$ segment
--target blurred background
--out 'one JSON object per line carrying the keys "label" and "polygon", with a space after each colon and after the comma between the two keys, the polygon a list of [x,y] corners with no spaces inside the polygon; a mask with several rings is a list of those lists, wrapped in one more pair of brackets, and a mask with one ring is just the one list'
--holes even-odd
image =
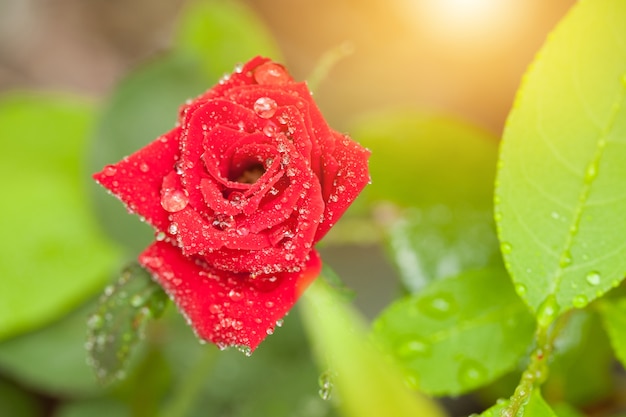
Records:
{"label": "blurred background", "polygon": [[[374,183],[327,240],[322,256],[356,294],[354,302],[367,319],[371,319],[400,294],[419,291],[427,282],[500,259],[491,216],[491,195],[497,143],[524,71],[550,31],[576,0],[277,0],[205,1],[212,6],[189,13],[191,0],[0,0],[0,129],[0,186],[10,198],[0,206],[0,228],[13,239],[4,239],[0,271],[0,417],[187,416],[270,416],[317,417],[338,415],[333,404],[319,397],[320,381],[296,308],[282,327],[251,359],[232,351],[218,354],[200,345],[173,307],[163,319],[153,324],[126,381],[107,389],[98,386],[84,360],[85,322],[105,284],[152,239],[152,232],[90,181],[89,174],[137,149],[174,125],[177,105],[202,92],[236,64],[260,52],[284,62],[296,79],[312,81],[315,99],[332,128],[348,132],[374,150],[371,166]],[[448,399],[446,404],[454,417],[482,410],[515,384],[515,374],[475,398]],[[397,219],[396,207],[378,203],[387,200],[412,209],[406,228],[396,228],[384,245],[372,220],[384,226]],[[415,251],[424,269],[416,272],[401,250],[406,243]],[[603,394],[611,375],[603,375],[602,385],[587,389]],[[569,380],[569,373],[556,383],[555,393]]]}
{"label": "blurred background", "polygon": [[[569,0],[376,0],[244,0],[276,39],[286,63],[296,78],[303,79],[309,76],[326,52],[347,43],[354,52],[335,66],[316,92],[318,103],[333,125],[341,129],[349,118],[363,111],[408,104],[449,112],[470,120],[499,134],[522,74],[548,32],[574,2]],[[130,70],[171,45],[176,20],[185,2],[181,0],[1,0],[0,5],[0,90],[27,88],[70,91],[100,97],[107,94],[119,79]]]}

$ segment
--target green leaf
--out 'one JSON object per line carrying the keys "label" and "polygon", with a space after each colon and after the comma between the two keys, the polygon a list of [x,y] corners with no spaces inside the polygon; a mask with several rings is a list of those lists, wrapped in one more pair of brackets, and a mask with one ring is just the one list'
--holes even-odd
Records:
{"label": "green leaf", "polygon": [[399,218],[388,227],[387,234],[387,252],[397,268],[403,283],[413,293],[417,293],[432,281],[455,275],[467,270],[477,269],[491,265],[502,265],[491,210],[462,207],[451,208],[442,204],[430,207],[406,209]]}
{"label": "green leaf", "polygon": [[[465,270],[501,264],[492,212],[492,197],[497,151],[497,140],[489,134],[469,124],[447,117],[425,114],[410,109],[370,115],[355,123],[351,130],[354,138],[372,150],[370,169],[373,183],[366,188],[356,204],[355,213],[375,205],[374,217],[387,228],[387,248],[405,286],[412,292],[417,292],[430,281],[455,274]],[[382,202],[391,202],[398,206],[411,206],[410,210],[400,210]],[[339,222],[337,235],[343,229],[353,225]]]}
{"label": "green leaf", "polygon": [[137,264],[133,264],[124,269],[117,283],[106,288],[95,313],[90,316],[87,323],[88,327],[87,349],[89,358],[88,362],[93,367],[100,382],[105,383],[125,377],[129,359],[133,349],[144,336],[145,325],[149,319],[159,317],[167,304],[167,296],[160,286],[151,279],[149,273]]}
{"label": "green leaf", "polygon": [[111,399],[90,399],[88,400],[84,400],[71,402],[61,405],[54,414],[54,417],[108,417],[112,416],[121,417],[131,417],[132,414],[126,405]]}
{"label": "green leaf", "polygon": [[527,308],[516,295],[503,269],[484,269],[464,273],[456,277],[434,282],[417,295],[404,298],[394,303],[381,314],[374,324],[374,336],[393,356],[416,386],[428,393],[437,395],[450,394],[454,395],[474,389],[491,381],[512,369],[528,348],[532,340],[535,322]]}
{"label": "green leaf", "polygon": [[565,402],[580,406],[587,406],[597,403],[606,399],[614,389],[614,376],[612,371],[613,353],[608,339],[602,328],[598,314],[584,310],[574,311],[554,342],[554,349],[553,358],[550,364],[549,379],[544,383],[543,392],[545,397],[554,403]]}
{"label": "green leaf", "polygon": [[616,299],[618,300],[606,299],[601,301],[599,310],[602,318],[603,323],[608,335],[617,359],[626,367],[626,298]]}
{"label": "green leaf", "polygon": [[586,417],[581,412],[572,406],[566,403],[559,403],[552,407],[555,413],[559,417]]}
{"label": "green leaf", "polygon": [[322,394],[339,397],[339,406],[345,416],[354,417],[380,416],[385,415],[400,417],[422,416],[426,417],[443,415],[436,405],[425,397],[413,395],[407,390],[399,373],[391,364],[387,363],[381,353],[372,346],[364,333],[364,324],[355,311],[345,304],[341,297],[333,292],[323,280],[317,279],[303,296],[301,305],[306,329],[316,349],[319,360],[327,360],[332,379],[322,379]]}
{"label": "green leaf", "polygon": [[93,373],[85,362],[85,319],[93,307],[91,303],[76,310],[66,317],[39,330],[18,336],[0,343],[0,369],[2,373],[22,385],[53,396],[74,398],[97,394],[101,391],[95,380]]}
{"label": "green leaf", "polygon": [[516,283],[526,288],[524,298],[536,313],[542,326],[546,326],[560,314],[573,307],[582,307],[620,282],[626,274],[626,217],[622,216],[626,209],[626,163],[626,24],[626,3],[621,0],[595,0],[577,2],[550,36],[527,73],[507,123],[501,148],[496,188],[496,214],[502,251],[509,271]]}
{"label": "green leaf", "polygon": [[[106,104],[97,123],[90,151],[89,165],[91,172],[99,172],[105,165],[117,162],[125,156],[133,153],[173,128],[177,119],[179,106],[188,98],[198,95],[209,87],[212,81],[208,78],[200,74],[192,59],[175,54],[171,54],[135,71],[120,83]],[[92,194],[95,199],[96,212],[106,232],[122,245],[126,247],[133,257],[153,240],[153,230],[145,224],[138,221],[137,216],[129,215],[126,209],[117,199],[113,198],[92,181]]]}
{"label": "green leaf", "polygon": [[88,102],[75,98],[46,95],[14,95],[0,97],[0,136],[3,140],[0,156],[0,187],[4,191],[0,208],[0,228],[6,237],[0,241],[0,250],[3,254],[0,268],[0,339],[38,327],[59,317],[94,293],[105,281],[108,271],[117,260],[118,252],[102,236],[91,215],[84,188],[87,181],[82,162],[85,146],[85,136],[92,124],[93,106]]}
{"label": "green leaf", "polygon": [[[545,401],[541,395],[540,391],[537,389],[531,393],[521,405],[521,406],[515,415],[510,417],[558,417],[555,413]],[[501,401],[501,402],[487,410],[480,415],[482,417],[500,417],[505,415],[509,416],[509,414],[503,414],[509,405],[509,401]]]}
{"label": "green leaf", "polygon": [[350,130],[352,136],[372,152],[369,165],[373,184],[366,186],[359,203],[390,201],[402,206],[430,206],[444,204],[448,206],[467,205],[490,210],[497,153],[497,140],[491,135],[467,123],[444,116],[430,115],[411,110],[399,110],[365,116],[354,123]]}
{"label": "green leaf", "polygon": [[196,58],[207,75],[216,80],[223,74],[232,72],[235,64],[245,62],[257,55],[264,55],[276,60],[280,60],[281,55],[269,32],[260,21],[248,8],[237,2],[197,0],[189,3],[181,18],[175,44],[176,49]]}

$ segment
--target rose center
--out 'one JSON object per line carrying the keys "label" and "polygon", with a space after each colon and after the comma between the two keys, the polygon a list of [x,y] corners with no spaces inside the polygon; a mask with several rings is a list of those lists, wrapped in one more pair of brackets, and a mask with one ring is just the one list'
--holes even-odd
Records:
{"label": "rose center", "polygon": [[261,164],[255,164],[248,167],[243,171],[239,175],[235,180],[237,182],[249,184],[254,184],[265,172],[265,167]]}

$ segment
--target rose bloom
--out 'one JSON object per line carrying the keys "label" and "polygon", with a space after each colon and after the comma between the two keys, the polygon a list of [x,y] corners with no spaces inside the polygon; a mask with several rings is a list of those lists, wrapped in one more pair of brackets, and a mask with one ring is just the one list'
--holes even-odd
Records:
{"label": "rose bloom", "polygon": [[94,175],[97,181],[125,203],[129,210],[140,215],[156,229],[156,240],[138,258],[176,303],[201,339],[208,340],[221,347],[239,346],[251,353],[267,335],[271,334],[304,290],[320,272],[321,262],[313,247],[331,228],[369,181],[367,163],[369,152],[346,136],[330,129],[314,102],[305,83],[295,82],[282,66],[265,58],[258,57],[237,68],[207,92],[182,106],[176,127],[132,155]]}

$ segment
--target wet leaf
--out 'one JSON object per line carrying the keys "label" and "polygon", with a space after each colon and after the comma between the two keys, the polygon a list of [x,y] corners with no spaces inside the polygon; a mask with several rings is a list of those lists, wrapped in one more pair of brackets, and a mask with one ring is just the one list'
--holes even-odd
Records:
{"label": "wet leaf", "polygon": [[[545,401],[537,388],[531,394],[522,404],[518,411],[513,417],[558,417],[555,413]],[[503,411],[509,406],[509,401],[501,401],[501,402],[482,413],[479,417],[501,417]]]}
{"label": "wet leaf", "polygon": [[626,209],[626,145],[626,25],[626,3],[621,0],[598,0],[577,2],[550,36],[527,73],[507,123],[501,148],[496,188],[496,214],[502,251],[514,281],[527,287],[524,298],[536,313],[542,326],[547,326],[560,314],[573,307],[582,307],[618,284],[626,274],[626,217],[622,216]]}
{"label": "wet leaf", "polygon": [[438,417],[443,415],[436,405],[425,397],[412,394],[405,387],[401,375],[395,367],[386,362],[381,353],[376,350],[365,335],[362,319],[322,280],[317,279],[305,294],[301,305],[306,328],[323,368],[321,372],[326,372],[327,377],[322,379],[320,389],[323,396],[339,397],[338,405],[346,417],[362,417],[388,415],[398,417],[422,416],[427,417]]}
{"label": "wet leaf", "polygon": [[3,341],[0,345],[0,369],[2,373],[23,386],[29,387],[39,392],[53,396],[78,398],[95,395],[102,390],[96,383],[94,376],[85,361],[85,320],[94,305],[89,303],[66,316],[36,331],[31,332]]}
{"label": "wet leaf", "polygon": [[0,242],[0,249],[3,254],[0,269],[0,340],[21,333],[57,319],[96,292],[103,284],[109,271],[117,261],[118,252],[102,235],[90,211],[84,187],[87,175],[83,170],[82,158],[85,150],[85,137],[93,122],[93,105],[82,99],[49,95],[25,95],[13,94],[0,98],[0,136],[3,140],[0,156],[0,185],[3,197],[0,206],[0,227],[6,238]]}
{"label": "wet leaf", "polygon": [[105,383],[124,378],[129,359],[133,349],[143,337],[146,323],[149,319],[159,317],[167,304],[167,297],[161,287],[152,280],[147,272],[137,264],[133,264],[124,269],[116,283],[106,288],[95,313],[90,316],[87,323],[88,328],[87,347],[89,364],[93,367],[100,382]]}
{"label": "wet leaf", "polygon": [[515,292],[503,269],[483,269],[463,273],[455,277],[433,282],[417,295],[406,297],[392,304],[376,320],[373,327],[376,340],[390,352],[415,386],[430,394],[442,395],[449,394],[456,395],[482,386],[513,369],[528,348],[532,340],[535,326],[535,320]]}

